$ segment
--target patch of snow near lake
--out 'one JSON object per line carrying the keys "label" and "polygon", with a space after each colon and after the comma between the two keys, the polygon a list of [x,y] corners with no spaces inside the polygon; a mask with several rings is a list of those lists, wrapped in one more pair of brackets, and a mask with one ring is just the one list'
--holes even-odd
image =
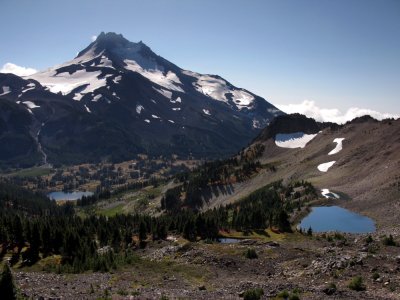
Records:
{"label": "patch of snow near lake", "polygon": [[204,114],[209,115],[211,115],[210,111],[206,109],[203,109]]}
{"label": "patch of snow near lake", "polygon": [[4,86],[2,87],[3,93],[1,94],[0,95],[1,96],[5,95],[11,92],[10,87],[8,86]]}
{"label": "patch of snow near lake", "polygon": [[318,165],[318,167],[317,167],[319,171],[323,172],[327,172],[329,168],[333,166],[333,164],[337,161],[332,161],[328,162]]}
{"label": "patch of snow near lake", "polygon": [[38,108],[41,107],[35,104],[31,101],[24,101],[23,104],[24,104],[30,109]]}
{"label": "patch of snow near lake", "polygon": [[126,64],[125,69],[138,73],[145,77],[151,81],[167,89],[181,92],[185,91],[178,85],[182,84],[180,80],[174,72],[169,71],[165,75],[162,67],[158,67],[156,63],[153,68],[143,69],[137,62],[133,60],[125,59],[124,62]]}
{"label": "patch of snow near lake", "polygon": [[295,132],[297,133],[282,134],[280,133],[276,134],[275,139],[275,143],[278,147],[287,148],[304,148],[308,142],[309,142],[318,134],[306,134],[302,132]]}
{"label": "patch of snow near lake", "polygon": [[88,113],[91,113],[90,109],[86,106],[88,105],[84,105],[85,108]]}
{"label": "patch of snow near lake", "polygon": [[225,95],[227,94],[231,94],[234,103],[238,109],[242,109],[245,107],[249,107],[254,100],[254,96],[245,90],[241,89],[237,89],[229,85],[226,81],[221,78],[208,75],[204,75],[190,71],[184,70],[183,73],[189,76],[193,77],[197,79],[197,81],[193,83],[194,88],[199,92],[218,101],[228,103],[230,98]]}
{"label": "patch of snow near lake", "polygon": [[325,198],[333,198],[340,199],[340,196],[337,194],[332,192],[331,193],[329,189],[323,189],[322,188],[321,193]]}
{"label": "patch of snow near lake", "polygon": [[345,138],[336,138],[332,141],[335,143],[337,143],[335,148],[328,153],[328,155],[331,155],[335,154],[339,152],[343,149],[342,142]]}
{"label": "patch of snow near lake", "polygon": [[143,120],[148,123],[152,122],[148,119]]}
{"label": "patch of snow near lake", "polygon": [[136,111],[139,115],[143,109],[144,111],[144,107],[141,105],[137,105],[136,107]]}

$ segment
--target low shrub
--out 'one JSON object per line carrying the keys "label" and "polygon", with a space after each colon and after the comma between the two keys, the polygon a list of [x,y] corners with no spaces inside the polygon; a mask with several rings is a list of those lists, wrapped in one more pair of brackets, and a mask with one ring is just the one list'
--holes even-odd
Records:
{"label": "low shrub", "polygon": [[249,259],[257,259],[258,257],[257,253],[256,253],[255,249],[251,248],[248,248],[246,252],[245,253],[245,257]]}
{"label": "low shrub", "polygon": [[264,295],[264,292],[262,288],[253,288],[255,289],[250,289],[245,292],[243,296],[244,300],[257,300],[261,299],[262,295]]}
{"label": "low shrub", "polygon": [[364,285],[363,280],[361,276],[355,276],[351,281],[348,286],[351,289],[357,291],[362,291],[366,290],[366,286]]}

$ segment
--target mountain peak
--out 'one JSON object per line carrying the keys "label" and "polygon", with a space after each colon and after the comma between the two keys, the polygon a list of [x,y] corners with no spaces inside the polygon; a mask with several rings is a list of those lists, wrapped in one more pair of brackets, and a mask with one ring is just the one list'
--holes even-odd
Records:
{"label": "mountain peak", "polygon": [[114,32],[110,32],[104,33],[106,32],[101,32],[97,37],[95,41],[97,43],[105,42],[110,43],[114,43],[118,44],[123,43],[129,43],[129,41],[125,38],[124,38],[122,34],[118,34]]}
{"label": "mountain peak", "polygon": [[78,57],[90,52],[97,54],[103,51],[107,51],[116,54],[128,53],[137,52],[147,52],[151,49],[141,41],[137,43],[132,42],[125,38],[122,34],[118,34],[113,32],[101,32],[97,37],[95,41],[90,44],[90,45],[80,52],[78,53]]}

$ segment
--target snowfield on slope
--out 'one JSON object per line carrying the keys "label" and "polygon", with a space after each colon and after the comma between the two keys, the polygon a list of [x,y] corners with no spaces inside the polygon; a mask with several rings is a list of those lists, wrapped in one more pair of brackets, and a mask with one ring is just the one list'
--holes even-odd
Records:
{"label": "snowfield on slope", "polygon": [[331,193],[329,189],[323,189],[322,188],[321,193],[325,198],[333,198],[340,199],[340,196],[337,194],[332,192]]}
{"label": "snowfield on slope", "polygon": [[183,73],[189,76],[193,77],[198,80],[193,83],[194,88],[199,92],[218,101],[221,101],[226,103],[230,102],[226,95],[231,93],[232,99],[236,107],[240,110],[250,106],[255,98],[248,92],[242,89],[237,89],[230,86],[228,84],[226,81],[220,78],[207,75],[203,75],[195,72],[184,70]]}
{"label": "snowfield on slope", "polygon": [[280,133],[276,134],[275,139],[275,143],[278,147],[287,148],[304,148],[308,142],[312,140],[318,134],[306,134],[302,132],[295,132],[297,133],[282,134]]}
{"label": "snowfield on slope", "polygon": [[328,162],[318,165],[318,167],[317,167],[319,171],[323,172],[327,172],[329,169],[330,168],[333,166],[336,161],[332,161]]}
{"label": "snowfield on slope", "polygon": [[336,143],[336,147],[327,154],[330,155],[336,154],[342,150],[343,148],[343,147],[342,143],[345,138],[336,138],[332,141],[335,143]]}
{"label": "snowfield on slope", "polygon": [[61,92],[63,95],[67,95],[74,89],[78,87],[85,86],[82,91],[73,98],[79,101],[82,96],[95,90],[106,85],[106,80],[107,76],[100,79],[101,71],[89,72],[85,70],[79,70],[71,74],[67,72],[56,74],[56,70],[46,71],[37,73],[29,77],[38,81],[44,86],[48,88],[52,93],[57,93]]}
{"label": "snowfield on slope", "polygon": [[151,81],[169,90],[173,90],[181,92],[185,91],[178,85],[182,85],[181,81],[176,74],[169,70],[165,75],[162,67],[155,66],[155,69],[148,69],[142,68],[142,66],[134,60],[125,59],[124,62],[126,64],[125,69],[130,71],[135,72],[140,74]]}

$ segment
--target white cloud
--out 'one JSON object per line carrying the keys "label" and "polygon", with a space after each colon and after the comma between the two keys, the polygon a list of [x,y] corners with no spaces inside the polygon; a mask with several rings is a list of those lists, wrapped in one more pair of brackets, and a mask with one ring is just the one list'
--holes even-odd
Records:
{"label": "white cloud", "polygon": [[12,63],[7,63],[3,65],[4,66],[0,69],[0,73],[12,73],[19,76],[28,76],[33,74],[37,72],[38,71],[32,68],[28,68],[16,65]]}
{"label": "white cloud", "polygon": [[326,109],[318,107],[314,101],[305,100],[301,103],[295,104],[287,104],[275,105],[281,110],[287,113],[299,113],[315,119],[315,120],[323,122],[333,122],[341,124],[354,119],[354,118],[359,117],[366,115],[369,115],[376,119],[380,120],[388,118],[393,118],[398,119],[400,115],[391,114],[387,113],[383,113],[369,109],[366,109],[354,107],[350,108],[343,114],[339,109]]}
{"label": "white cloud", "polygon": [[91,36],[91,38],[92,42],[96,41],[97,37],[98,36],[95,35]]}

